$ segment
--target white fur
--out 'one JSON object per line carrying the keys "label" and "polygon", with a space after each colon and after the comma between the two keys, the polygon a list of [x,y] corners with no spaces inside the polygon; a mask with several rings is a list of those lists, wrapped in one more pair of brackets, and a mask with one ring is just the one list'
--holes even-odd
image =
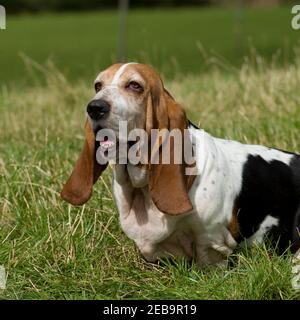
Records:
{"label": "white fur", "polygon": [[136,64],[133,62],[129,63],[128,63],[121,65],[121,66],[115,74],[112,80],[111,85],[118,85],[120,78],[125,70],[129,65]]}
{"label": "white fur", "polygon": [[268,230],[269,230],[274,226],[278,226],[279,220],[278,218],[275,218],[269,215],[263,220],[263,221],[260,225],[258,230],[256,231],[254,235],[252,235],[248,240],[247,238],[247,243],[251,245],[251,244],[255,243],[258,244],[262,243],[264,236]]}
{"label": "white fur", "polygon": [[[128,237],[134,240],[141,252],[147,260],[153,261],[162,256],[169,255],[184,256],[188,258],[196,256],[199,266],[224,262],[225,258],[231,253],[237,244],[227,228],[232,216],[233,202],[241,190],[243,165],[249,154],[259,155],[267,161],[278,159],[288,164],[292,156],[288,154],[261,146],[253,145],[246,145],[236,142],[214,138],[204,131],[192,128],[188,130],[195,140],[197,149],[197,165],[199,174],[196,178],[189,192],[189,196],[193,205],[193,210],[187,214],[176,216],[165,215],[157,209],[150,198],[146,182],[147,176],[136,167],[133,172],[131,166],[123,166],[122,170],[116,166],[114,170],[113,191],[120,216],[121,226]],[[271,225],[278,223],[275,218],[267,217],[256,234],[252,237],[251,241],[261,241],[263,235]],[[134,208],[132,207],[133,185],[137,185],[137,180],[142,186],[138,205]]]}

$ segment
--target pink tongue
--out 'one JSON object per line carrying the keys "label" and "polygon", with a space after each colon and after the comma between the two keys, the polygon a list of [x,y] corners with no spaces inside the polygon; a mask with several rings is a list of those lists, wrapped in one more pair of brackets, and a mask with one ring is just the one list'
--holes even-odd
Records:
{"label": "pink tongue", "polygon": [[101,141],[100,144],[102,147],[106,147],[107,148],[112,146],[113,144],[114,146],[114,142],[109,140],[105,140],[107,141]]}

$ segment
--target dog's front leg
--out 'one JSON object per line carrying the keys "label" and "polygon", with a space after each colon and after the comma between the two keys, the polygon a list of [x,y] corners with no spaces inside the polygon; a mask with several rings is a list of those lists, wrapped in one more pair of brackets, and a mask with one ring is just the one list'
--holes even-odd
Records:
{"label": "dog's front leg", "polygon": [[133,198],[134,189],[131,184],[126,165],[122,164],[116,164],[112,165],[113,171],[113,180],[112,182],[113,194],[120,216],[121,220],[128,216],[131,209]]}

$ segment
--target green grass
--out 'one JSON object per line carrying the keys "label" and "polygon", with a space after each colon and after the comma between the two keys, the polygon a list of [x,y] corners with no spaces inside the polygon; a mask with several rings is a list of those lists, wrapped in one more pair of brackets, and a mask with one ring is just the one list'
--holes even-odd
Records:
{"label": "green grass", "polygon": [[[0,293],[0,298],[9,299],[193,299],[300,299],[300,294],[293,291],[291,284],[291,264],[289,255],[280,258],[266,246],[243,250],[232,256],[230,267],[197,270],[196,265],[188,265],[184,260],[162,261],[156,265],[145,262],[140,256],[132,241],[127,238],[120,228],[117,212],[111,195],[110,182],[111,172],[107,170],[95,187],[93,197],[86,205],[80,208],[73,207],[60,200],[59,193],[81,148],[83,140],[84,111],[86,103],[93,94],[93,88],[86,83],[69,81],[52,67],[43,67],[46,85],[23,89],[2,87],[0,94],[0,264],[4,265],[8,274],[7,289]],[[201,75],[180,76],[166,82],[167,89],[185,106],[191,119],[209,132],[217,136],[235,139],[249,143],[257,143],[300,152],[300,115],[299,111],[300,63],[296,62],[284,68],[267,67],[261,58],[256,58],[256,64],[247,63],[240,69],[225,74],[215,69]]]}
{"label": "green grass", "polygon": [[[245,56],[255,47],[262,56],[270,58],[276,56],[279,63],[284,64],[291,62],[295,57],[293,49],[299,40],[300,32],[291,29],[291,8],[287,6],[267,9],[250,9],[244,8],[239,14],[236,8],[201,8],[142,10],[132,10],[129,15],[128,38],[128,60],[136,60],[153,64],[162,71],[170,78],[179,73],[192,73],[197,74],[207,68],[207,60],[203,59],[202,46],[210,55],[221,56],[235,66],[240,66]],[[43,64],[49,57],[58,67],[67,74],[70,81],[75,82],[79,79],[91,81],[99,70],[116,61],[118,30],[118,11],[100,11],[85,13],[75,13],[10,16],[8,7],[7,30],[0,32],[0,83],[32,83],[33,79],[27,79],[21,55],[24,54]],[[209,63],[214,63],[216,59],[211,59]]]}

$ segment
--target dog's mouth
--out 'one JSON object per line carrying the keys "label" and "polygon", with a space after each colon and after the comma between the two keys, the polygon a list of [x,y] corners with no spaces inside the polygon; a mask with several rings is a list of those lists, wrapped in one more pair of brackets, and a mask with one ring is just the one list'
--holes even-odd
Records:
{"label": "dog's mouth", "polygon": [[106,136],[105,138],[104,136],[104,139],[99,141],[100,147],[104,149],[109,149],[115,146],[116,142],[115,144],[115,141],[109,140],[110,139]]}
{"label": "dog's mouth", "polygon": [[109,150],[110,149],[115,147],[116,141],[114,141],[107,136],[101,137],[100,141],[99,138],[97,136],[98,132],[103,129],[107,129],[99,125],[98,125],[93,128],[94,135],[96,139],[96,144],[97,148],[100,147],[105,152]]}
{"label": "dog's mouth", "polygon": [[[104,149],[104,150],[108,150],[112,148],[118,148],[120,144],[120,141],[116,133],[115,138],[116,139],[111,139],[111,137],[105,136],[99,140],[97,141],[100,147]],[[94,128],[94,133],[96,138],[98,132],[103,129],[108,129],[101,126],[98,126]],[[127,145],[129,148],[135,144],[137,142],[135,141],[128,141],[127,139]]]}

